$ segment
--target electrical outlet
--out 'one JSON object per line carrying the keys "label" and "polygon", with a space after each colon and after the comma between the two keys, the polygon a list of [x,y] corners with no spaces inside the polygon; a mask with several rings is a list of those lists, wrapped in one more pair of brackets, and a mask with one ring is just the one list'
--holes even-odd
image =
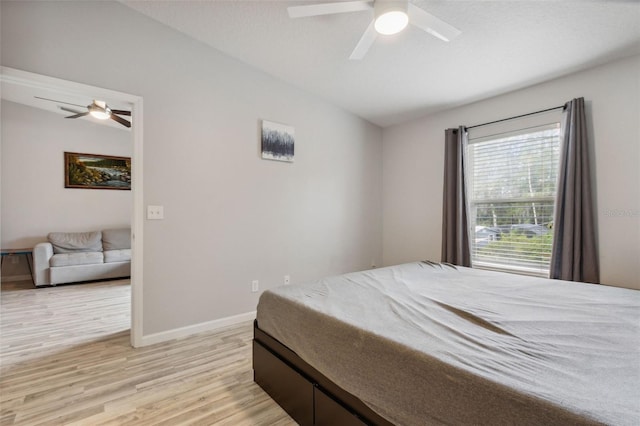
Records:
{"label": "electrical outlet", "polygon": [[150,220],[159,220],[164,219],[164,217],[163,206],[159,206],[149,205],[147,207],[147,219]]}
{"label": "electrical outlet", "polygon": [[289,275],[285,275],[284,278],[284,285],[289,285],[290,283],[290,277]]}
{"label": "electrical outlet", "polygon": [[259,281],[257,280],[253,280],[251,284],[252,284],[251,291],[254,292],[258,292],[259,288]]}

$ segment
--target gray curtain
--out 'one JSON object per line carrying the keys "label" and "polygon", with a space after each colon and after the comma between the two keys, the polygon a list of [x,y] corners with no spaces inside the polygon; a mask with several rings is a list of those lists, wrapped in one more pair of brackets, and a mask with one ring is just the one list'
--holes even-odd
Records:
{"label": "gray curtain", "polygon": [[599,283],[599,272],[596,242],[596,231],[593,206],[584,98],[578,98],[566,103],[563,115],[560,165],[554,225],[554,237],[551,261],[550,278],[593,283]]}
{"label": "gray curtain", "polygon": [[457,265],[470,267],[471,263],[467,214],[466,190],[464,176],[464,150],[467,140],[467,130],[462,126],[457,129],[445,129],[445,159],[443,205],[442,240],[442,261]]}

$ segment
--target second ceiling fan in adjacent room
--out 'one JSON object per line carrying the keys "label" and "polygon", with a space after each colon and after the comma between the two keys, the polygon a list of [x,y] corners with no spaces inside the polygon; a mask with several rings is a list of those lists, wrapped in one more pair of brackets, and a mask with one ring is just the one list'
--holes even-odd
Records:
{"label": "second ceiling fan in adjacent room", "polygon": [[130,121],[124,119],[119,115],[126,116],[131,116],[131,112],[126,110],[111,109],[104,101],[94,100],[90,105],[84,106],[56,100],[44,98],[36,96],[36,98],[48,101],[70,105],[82,108],[86,108],[86,111],[79,111],[62,106],[58,107],[62,110],[74,114],[64,118],[74,119],[90,115],[95,118],[103,120],[110,119],[128,128],[132,127]]}

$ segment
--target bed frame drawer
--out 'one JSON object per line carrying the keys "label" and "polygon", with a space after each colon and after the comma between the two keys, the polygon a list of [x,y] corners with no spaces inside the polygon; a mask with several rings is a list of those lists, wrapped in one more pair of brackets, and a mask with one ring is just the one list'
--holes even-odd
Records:
{"label": "bed frame drawer", "polygon": [[[260,386],[297,422],[302,426],[314,425],[313,410],[314,385],[278,357],[259,343],[254,341],[253,350],[254,380]],[[275,382],[279,386],[272,386]]]}
{"label": "bed frame drawer", "polygon": [[368,424],[361,420],[354,414],[317,387],[315,387],[314,392],[315,425],[320,426],[333,426],[337,425],[344,426],[365,426]]}
{"label": "bed frame drawer", "polygon": [[301,425],[305,426],[315,424],[349,426],[353,425],[390,426],[394,425],[374,412],[359,399],[339,387],[317,370],[308,364],[292,351],[258,327],[257,321],[254,322],[253,359],[254,381],[261,387],[292,417]]}

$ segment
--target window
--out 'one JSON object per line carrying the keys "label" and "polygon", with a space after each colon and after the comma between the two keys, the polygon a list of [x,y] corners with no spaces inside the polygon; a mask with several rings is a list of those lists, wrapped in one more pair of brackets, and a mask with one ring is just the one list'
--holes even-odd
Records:
{"label": "window", "polygon": [[510,132],[478,137],[470,134],[466,155],[466,167],[472,263],[474,267],[503,270],[536,275],[548,276],[553,236],[553,219],[559,159],[560,123],[554,123]]}

